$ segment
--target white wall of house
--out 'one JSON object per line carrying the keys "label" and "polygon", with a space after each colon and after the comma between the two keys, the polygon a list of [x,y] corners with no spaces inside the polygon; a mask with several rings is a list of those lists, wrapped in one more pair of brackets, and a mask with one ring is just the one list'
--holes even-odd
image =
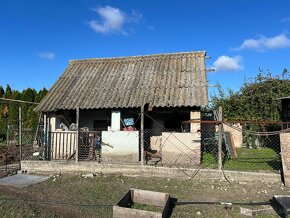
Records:
{"label": "white wall of house", "polygon": [[150,138],[150,142],[152,150],[156,150],[161,152],[164,164],[174,164],[172,163],[181,164],[189,164],[193,166],[196,164],[200,164],[201,156],[200,143],[201,137],[199,133],[186,133],[166,132],[162,132],[162,136],[154,136]]}
{"label": "white wall of house", "polygon": [[121,121],[121,112],[119,111],[114,111],[116,110],[112,111],[111,116],[111,130],[114,131],[119,131],[121,127],[120,125]]}
{"label": "white wall of house", "polygon": [[115,160],[127,162],[137,162],[139,159],[139,132],[137,131],[102,131],[102,142],[111,145],[109,146],[103,145],[102,148],[102,160],[108,160],[113,161]]}

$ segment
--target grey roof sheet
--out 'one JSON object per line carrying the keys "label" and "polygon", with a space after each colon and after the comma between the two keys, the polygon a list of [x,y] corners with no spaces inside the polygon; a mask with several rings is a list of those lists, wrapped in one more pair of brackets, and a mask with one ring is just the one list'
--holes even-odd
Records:
{"label": "grey roof sheet", "polygon": [[116,108],[142,107],[145,103],[152,107],[170,107],[193,106],[208,105],[206,72],[205,61],[206,52],[186,52],[140,56],[113,58],[102,58],[78,60],[70,61],[69,65],[64,72],[37,107],[36,110],[46,112],[61,109],[74,109],[78,108],[83,109]]}

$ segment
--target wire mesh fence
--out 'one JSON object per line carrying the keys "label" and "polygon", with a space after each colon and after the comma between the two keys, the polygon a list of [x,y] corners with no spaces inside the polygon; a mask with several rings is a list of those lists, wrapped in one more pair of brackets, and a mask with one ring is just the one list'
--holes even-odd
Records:
{"label": "wire mesh fence", "polygon": [[0,177],[10,174],[12,174],[20,170],[20,160],[29,158],[30,159],[33,155],[33,149],[34,151],[33,145],[35,137],[36,131],[35,133],[35,129],[29,128],[22,128],[21,135],[22,140],[21,141],[21,145],[20,147],[19,135],[19,131],[18,126],[11,125],[7,125],[7,132],[5,140],[1,142],[0,147]]}
{"label": "wire mesh fence", "polygon": [[[195,124],[194,128],[166,129],[167,128],[144,129],[144,137],[142,141],[140,130],[132,129],[123,129],[126,131],[116,131],[100,129],[81,129],[81,131],[50,131],[47,135],[47,142],[41,146],[43,160],[65,160],[94,161],[101,163],[130,164],[140,165],[157,166],[185,168],[205,168],[218,169],[218,158],[219,154],[218,150],[219,138],[221,137],[221,152],[223,169],[231,170],[252,171],[274,171],[278,172],[282,168],[281,164],[280,147],[280,131],[266,132],[249,131],[248,126],[237,124],[232,124],[224,123],[221,132],[218,128],[218,123],[201,123]],[[141,149],[144,142],[144,150]]]}
{"label": "wire mesh fence", "polygon": [[[211,122],[197,121],[180,126],[180,128],[166,128],[163,123],[159,123],[151,117],[149,117],[156,125],[152,128],[145,128],[142,135],[140,128],[134,127],[123,128],[117,131],[102,128],[94,129],[84,128],[69,130],[64,130],[45,131],[43,124],[36,129],[27,128],[22,126],[21,137],[22,159],[37,160],[57,160],[92,161],[100,163],[107,163],[141,165],[186,168],[204,168],[219,169],[218,163],[219,153],[219,143],[221,143],[221,151],[222,165],[223,169],[245,171],[272,171],[277,172],[282,169],[280,143],[280,134],[290,131],[284,128],[276,122],[272,124],[262,125],[258,123],[245,122],[241,124],[237,123],[233,123],[223,122],[222,129],[217,128],[221,123],[212,118]],[[16,122],[7,126],[7,132],[5,140],[0,143],[0,163],[1,169],[7,169],[9,164],[18,164],[20,159],[20,147],[19,126]]]}

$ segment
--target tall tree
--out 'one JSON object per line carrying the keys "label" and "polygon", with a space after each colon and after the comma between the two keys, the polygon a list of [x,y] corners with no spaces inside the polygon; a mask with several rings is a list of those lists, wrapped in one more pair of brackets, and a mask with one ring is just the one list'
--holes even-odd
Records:
{"label": "tall tree", "polygon": [[5,93],[3,88],[0,84],[0,97],[4,97],[3,96]]}
{"label": "tall tree", "polygon": [[12,90],[9,84],[7,84],[4,96],[6,98],[10,98],[12,93]]}
{"label": "tall tree", "polygon": [[[11,102],[3,100],[0,103],[1,114],[0,119],[0,142],[6,139],[7,126],[10,125],[15,126],[16,129],[18,125],[18,109],[19,103]],[[20,92],[11,88],[9,84],[6,87],[5,91],[0,84],[0,97],[33,102],[40,102],[44,98],[48,91],[44,88],[38,92],[32,88],[28,88]],[[33,104],[25,104],[21,104],[22,108],[22,116],[25,129],[26,128],[35,128],[38,124],[39,113],[34,111],[35,105]],[[9,111],[8,116],[4,116],[3,112],[4,106],[9,105]]]}

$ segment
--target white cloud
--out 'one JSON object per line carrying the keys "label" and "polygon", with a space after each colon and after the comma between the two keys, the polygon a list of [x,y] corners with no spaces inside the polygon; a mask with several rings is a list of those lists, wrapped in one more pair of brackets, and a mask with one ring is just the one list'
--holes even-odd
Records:
{"label": "white cloud", "polygon": [[290,17],[285,17],[280,20],[283,22],[290,22]]}
{"label": "white cloud", "polygon": [[55,54],[52,52],[42,52],[38,54],[38,57],[49,60],[53,60],[55,58]]}
{"label": "white cloud", "polygon": [[271,38],[267,38],[265,42],[265,47],[268,49],[274,49],[281,48],[290,47],[290,39],[285,36],[284,34],[280,34],[280,35],[275,36]]}
{"label": "white cloud", "polygon": [[89,26],[95,31],[99,33],[107,34],[108,33],[118,33],[125,34],[126,36],[127,33],[124,28],[126,23],[138,23],[143,17],[143,15],[134,10],[133,9],[130,15],[129,15],[117,8],[112,7],[108,5],[104,7],[100,7],[93,9],[99,15],[100,19],[98,20],[93,20],[89,21]]}
{"label": "white cloud", "polygon": [[140,13],[133,9],[130,16],[128,16],[128,22],[137,23],[141,20],[143,19],[143,14]]}
{"label": "white cloud", "polygon": [[290,47],[290,39],[284,34],[280,34],[272,37],[259,36],[259,38],[255,39],[245,39],[241,46],[235,49],[237,50],[244,50],[246,49],[250,50],[263,51],[267,50],[283,48]]}
{"label": "white cloud", "polygon": [[216,71],[237,71],[242,69],[243,68],[242,63],[242,57],[240,56],[231,57],[223,55],[219,57],[218,57],[216,61],[213,63],[213,67],[215,70]]}

